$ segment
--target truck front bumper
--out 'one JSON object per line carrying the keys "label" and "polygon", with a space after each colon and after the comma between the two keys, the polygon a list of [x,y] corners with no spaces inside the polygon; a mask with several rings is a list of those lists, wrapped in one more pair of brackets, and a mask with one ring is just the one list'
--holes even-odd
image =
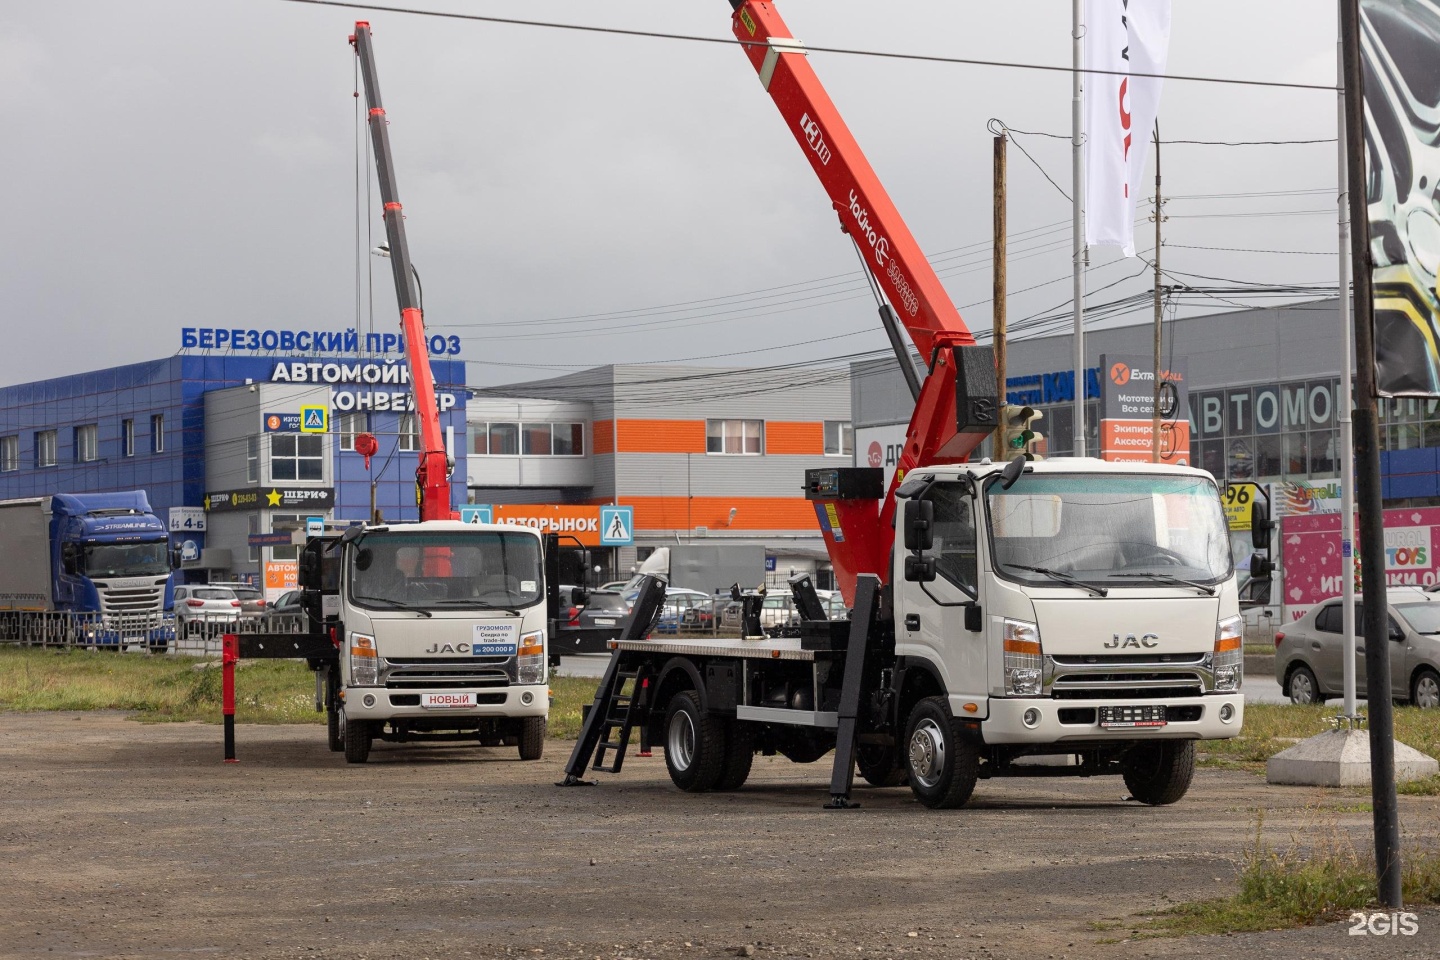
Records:
{"label": "truck front bumper", "polygon": [[[1102,727],[1099,721],[1100,707],[1154,705],[1155,701],[1115,699],[1087,700],[1035,698],[989,698],[988,715],[980,724],[985,744],[1048,744],[1069,741],[1126,741],[1144,739],[1190,739],[1207,740],[1233,738],[1240,733],[1244,717],[1244,698],[1241,692],[1164,700],[1167,718],[1164,726]],[[1222,708],[1229,705],[1229,720],[1221,720]],[[1033,711],[1030,724],[1026,722],[1027,711]]]}
{"label": "truck front bumper", "polygon": [[[382,687],[347,687],[343,690],[346,715],[353,719],[386,720],[401,718],[422,718],[436,720],[450,717],[458,719],[511,718],[547,715],[549,710],[549,689],[547,683],[459,691],[452,689],[421,690],[413,689],[389,689]],[[452,695],[458,693],[471,693],[479,702],[470,707],[424,706],[427,694]]]}

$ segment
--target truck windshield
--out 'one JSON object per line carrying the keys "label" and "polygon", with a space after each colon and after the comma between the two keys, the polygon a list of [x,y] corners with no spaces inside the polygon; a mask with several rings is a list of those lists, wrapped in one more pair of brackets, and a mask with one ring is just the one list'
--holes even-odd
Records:
{"label": "truck windshield", "polygon": [[162,541],[149,543],[105,544],[90,543],[84,546],[83,573],[90,577],[164,576],[170,573],[168,544]]}
{"label": "truck windshield", "polygon": [[542,599],[543,570],[538,539],[527,534],[496,532],[454,533],[376,533],[366,536],[351,553],[350,597],[357,604],[376,608],[432,610],[453,609],[519,608],[533,605]]}
{"label": "truck windshield", "polygon": [[1007,578],[1031,584],[1054,583],[1058,578],[1049,571],[1089,582],[1131,587],[1148,579],[1161,583],[1174,578],[1211,585],[1228,577],[1232,570],[1227,526],[1216,487],[1208,478],[1184,476],[1027,474],[1007,492],[994,482],[987,487],[989,529],[997,572]]}

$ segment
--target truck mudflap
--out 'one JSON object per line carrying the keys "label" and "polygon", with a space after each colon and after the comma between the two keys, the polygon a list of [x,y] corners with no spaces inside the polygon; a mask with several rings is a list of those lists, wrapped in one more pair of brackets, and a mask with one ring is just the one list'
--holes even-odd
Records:
{"label": "truck mudflap", "polygon": [[1114,742],[1155,739],[1184,739],[1207,740],[1232,738],[1240,734],[1244,717],[1244,696],[1239,692],[1162,701],[1122,700],[1061,700],[1041,698],[989,698],[989,716],[979,726],[986,745],[1014,744],[1039,745],[1073,742]]}

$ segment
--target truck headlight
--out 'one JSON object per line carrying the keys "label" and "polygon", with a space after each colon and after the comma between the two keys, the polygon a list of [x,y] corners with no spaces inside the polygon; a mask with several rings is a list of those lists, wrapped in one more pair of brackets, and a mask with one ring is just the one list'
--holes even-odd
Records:
{"label": "truck headlight", "polygon": [[377,686],[379,681],[379,658],[373,637],[352,632],[349,646],[351,684],[357,686]]}
{"label": "truck headlight", "polygon": [[1020,696],[1039,696],[1042,688],[1043,655],[1037,624],[1006,618],[1003,622],[1003,655],[1005,692],[1009,695]]}
{"label": "truck headlight", "polygon": [[1243,618],[1237,615],[1218,622],[1212,658],[1212,668],[1216,691],[1233,691],[1239,688],[1243,680]]}
{"label": "truck headlight", "polygon": [[517,684],[543,684],[546,678],[547,660],[545,653],[545,636],[543,630],[523,635],[519,643],[517,661]]}

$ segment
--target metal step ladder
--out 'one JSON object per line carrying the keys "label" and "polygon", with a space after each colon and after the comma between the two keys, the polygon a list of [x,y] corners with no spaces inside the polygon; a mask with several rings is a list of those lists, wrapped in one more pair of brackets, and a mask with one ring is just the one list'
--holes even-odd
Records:
{"label": "metal step ladder", "polygon": [[[617,669],[613,683],[613,687],[606,705],[600,705],[598,696],[591,710],[605,710],[599,725],[599,734],[591,769],[612,774],[620,772],[635,724],[635,711],[631,708],[643,691],[642,669]],[[606,752],[611,753],[610,764],[606,766]],[[631,684],[629,693],[625,692],[627,683]]]}

